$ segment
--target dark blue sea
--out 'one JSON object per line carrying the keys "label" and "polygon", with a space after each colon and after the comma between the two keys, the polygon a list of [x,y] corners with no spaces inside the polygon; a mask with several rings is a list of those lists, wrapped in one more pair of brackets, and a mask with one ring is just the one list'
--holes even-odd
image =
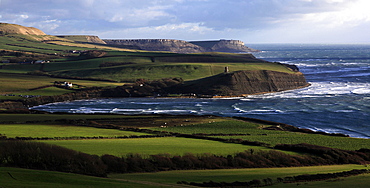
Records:
{"label": "dark blue sea", "polygon": [[250,117],[289,124],[297,127],[332,133],[342,133],[353,137],[370,138],[370,45],[338,45],[304,44],[256,44],[248,46],[263,51],[253,54],[259,58],[270,61],[294,64],[304,73],[308,82],[313,85],[306,88],[276,93],[250,96],[246,98],[208,99],[185,99],[163,98],[130,98],[85,100],[50,104],[32,108],[52,112],[87,113],[147,114],[189,114]]}

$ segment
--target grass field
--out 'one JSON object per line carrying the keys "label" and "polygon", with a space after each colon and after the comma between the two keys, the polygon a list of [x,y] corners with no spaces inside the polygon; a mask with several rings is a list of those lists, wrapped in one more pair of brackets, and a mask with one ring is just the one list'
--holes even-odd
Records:
{"label": "grass field", "polygon": [[[361,165],[335,165],[331,166],[307,167],[281,168],[269,168],[247,169],[235,169],[213,170],[197,170],[175,171],[152,173],[119,174],[113,174],[109,175],[110,178],[119,179],[127,179],[139,181],[145,181],[169,184],[174,184],[179,181],[198,182],[198,183],[211,181],[219,182],[250,181],[254,179],[257,179],[261,180],[266,178],[270,178],[274,180],[279,177],[282,178],[291,176],[307,174],[328,173],[347,171],[354,169],[364,169],[365,167]],[[353,186],[366,188],[370,182],[370,174],[344,178],[341,180],[332,182],[324,181],[301,183],[299,187],[351,187]],[[287,184],[280,183],[271,187],[297,187],[297,183]]]}
{"label": "grass field", "polygon": [[263,125],[244,121],[232,120],[228,120],[224,119],[227,121],[221,121],[215,122],[211,120],[206,123],[193,125],[181,126],[171,126],[163,128],[153,128],[153,130],[158,130],[162,131],[175,132],[187,134],[195,134],[199,133],[212,134],[230,134],[234,133],[243,134],[260,134],[270,132],[268,133],[273,133],[277,134],[281,132],[275,131],[271,132],[271,131],[259,129],[257,128]]}
{"label": "grass field", "polygon": [[85,152],[85,153],[98,155],[109,154],[117,156],[125,156],[128,154],[133,154],[137,153],[145,156],[157,154],[183,155],[187,153],[199,154],[208,153],[222,155],[235,154],[236,152],[240,152],[251,149],[259,149],[266,150],[267,148],[262,147],[241,145],[239,144],[223,143],[214,141],[194,139],[170,137],[163,138],[150,138],[128,139],[110,139],[88,140],[55,140],[41,141],[45,143],[53,144],[79,151]]}
{"label": "grass field", "polygon": [[[180,77],[186,80],[193,80],[215,75],[224,72],[224,67],[228,66],[230,71],[247,70],[272,70],[282,72],[295,73],[286,67],[279,64],[261,61],[253,58],[250,54],[210,53],[188,54],[180,54],[165,52],[151,52],[125,49],[96,44],[79,43],[86,39],[77,36],[77,42],[63,38],[58,38],[51,35],[49,40],[42,42],[30,37],[18,35],[9,35],[7,36],[1,36],[2,44],[0,44],[0,49],[37,55],[41,57],[46,56],[50,57],[50,63],[42,64],[5,64],[1,67],[0,72],[7,73],[27,73],[37,71],[44,71],[51,75],[74,76],[85,78],[109,79],[117,81],[132,81],[140,78],[149,79],[157,79],[169,77]],[[68,53],[73,50],[77,50],[81,51],[90,50],[100,50],[105,52],[105,56],[93,58],[80,57],[76,54]],[[106,62],[127,63],[132,64],[110,67],[100,67],[101,64]],[[3,57],[0,59],[5,60],[10,57]],[[59,54],[54,57],[49,54]]]}
{"label": "grass field", "polygon": [[46,87],[48,88],[39,89],[31,91],[29,91],[18,93],[12,93],[15,95],[25,95],[42,96],[50,96],[61,95],[66,93],[70,93],[74,92],[74,90],[70,90],[62,88],[54,87]]}
{"label": "grass field", "polygon": [[311,134],[305,134],[301,133],[285,132],[275,134],[272,132],[266,133],[266,136],[255,135],[247,136],[233,136],[219,137],[222,138],[239,138],[245,140],[262,142],[267,143],[273,146],[277,144],[294,144],[307,143],[315,145],[319,145],[328,147],[341,149],[348,150],[358,150],[362,148],[370,148],[370,139],[339,137],[330,136]]}
{"label": "grass field", "polygon": [[[348,171],[354,169],[362,169],[365,167],[358,165],[335,165],[333,166],[307,167],[293,168],[270,168],[248,169],[205,170],[196,170],[174,171],[151,173],[117,174],[112,174],[107,178],[100,178],[88,176],[67,173],[33,170],[16,168],[0,167],[0,186],[12,188],[25,187],[71,187],[75,188],[84,187],[125,187],[130,188],[153,187],[169,187],[182,186],[175,184],[179,181],[195,182],[214,181],[220,182],[223,181],[227,182],[242,181],[250,181],[254,179],[261,179],[270,178],[274,180],[279,177],[283,177],[306,174],[329,173]],[[370,182],[370,173],[364,175],[354,176],[332,180],[310,182],[290,183],[283,183],[275,184],[269,187],[298,187],[313,187],[322,187],[335,188],[346,187],[367,188]]]}
{"label": "grass field", "polygon": [[48,115],[42,114],[0,114],[0,122],[3,123],[12,122],[19,123],[23,123],[31,121],[54,121],[60,119],[76,120],[77,119],[112,119],[129,118],[128,116],[122,115],[110,115],[90,114],[46,114]]}
{"label": "grass field", "polygon": [[10,123],[8,122],[17,123],[26,123],[32,121],[53,121],[62,119],[73,120],[79,120],[77,119],[86,120],[91,120],[96,121],[101,123],[116,124],[121,125],[126,124],[125,127],[139,127],[143,128],[158,127],[166,123],[173,125],[178,125],[181,123],[185,125],[198,124],[202,124],[206,122],[213,121],[217,122],[220,121],[224,121],[229,118],[220,117],[216,117],[188,116],[174,116],[168,115],[164,116],[152,115],[137,115],[133,116],[114,114],[0,114],[0,123]]}
{"label": "grass field", "polygon": [[10,93],[17,94],[25,94],[29,93],[45,95],[49,92],[48,94],[52,95],[65,93],[72,92],[69,90],[61,89],[53,87],[43,91],[38,91],[36,90],[32,92],[28,91],[31,89],[37,88],[39,87],[53,85],[55,81],[63,81],[72,82],[73,84],[77,84],[82,86],[91,87],[95,86],[98,87],[107,87],[112,86],[110,87],[120,86],[124,83],[119,83],[100,81],[78,80],[71,79],[53,78],[44,76],[30,75],[14,74],[4,73],[0,73],[0,81],[1,79],[0,88],[0,94]]}
{"label": "grass field", "polygon": [[60,137],[108,137],[127,136],[136,135],[147,135],[149,134],[127,131],[123,131],[115,129],[107,129],[88,127],[77,126],[61,125],[54,125],[32,124],[0,124],[0,133],[7,136],[8,138],[23,137],[29,137],[36,138],[49,137],[47,138]]}
{"label": "grass field", "polygon": [[16,168],[0,167],[0,187],[13,188],[29,187],[40,188],[50,187],[73,188],[84,188],[89,187],[94,188],[94,187],[98,188],[103,187],[109,188],[114,187],[141,188],[145,188],[158,187],[156,186],[147,185],[118,180],[88,176],[76,174],[66,173],[47,171],[24,169]]}
{"label": "grass field", "polygon": [[295,144],[306,143],[341,149],[348,150],[357,150],[363,148],[370,148],[370,140],[368,139],[337,137],[313,134],[308,134],[284,131],[276,131],[260,129],[261,125],[253,123],[241,121],[237,121],[227,121],[213,122],[202,124],[191,125],[185,126],[169,127],[161,128],[151,128],[154,130],[158,130],[171,132],[175,132],[187,134],[195,134],[199,133],[212,134],[251,134],[247,136],[212,136],[226,139],[230,138],[237,139],[241,139],[251,141],[256,141],[265,143],[269,144],[273,146],[277,144]]}

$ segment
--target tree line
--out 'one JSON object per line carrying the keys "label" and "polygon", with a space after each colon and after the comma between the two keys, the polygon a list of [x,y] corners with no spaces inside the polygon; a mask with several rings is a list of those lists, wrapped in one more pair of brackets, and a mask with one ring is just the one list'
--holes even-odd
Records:
{"label": "tree line", "polygon": [[306,144],[282,145],[276,148],[293,151],[302,151],[308,155],[291,155],[275,150],[264,151],[258,150],[248,150],[231,155],[226,156],[211,154],[199,154],[197,155],[188,153],[183,155],[178,155],[172,156],[168,154],[163,154],[144,156],[137,154],[130,154],[120,157],[106,154],[101,156],[87,154],[57,146],[36,142],[13,140],[4,140],[0,142],[0,166],[6,166],[66,172],[105,177],[109,173],[121,173],[152,172],[174,170],[219,169],[242,168],[292,167],[343,164],[370,164],[370,149],[363,149],[356,151],[348,151]]}
{"label": "tree line", "polygon": [[195,186],[202,187],[252,187],[269,186],[274,184],[275,183],[280,183],[282,182],[287,183],[300,182],[317,181],[321,181],[331,179],[353,176],[362,174],[369,173],[369,170],[365,169],[355,169],[353,170],[334,173],[320,174],[312,174],[293,176],[294,177],[277,178],[275,182],[270,178],[263,179],[262,181],[257,179],[252,180],[250,181],[242,182],[238,181],[232,182],[216,182],[212,181],[199,183],[182,181],[177,182],[177,184],[182,184]]}

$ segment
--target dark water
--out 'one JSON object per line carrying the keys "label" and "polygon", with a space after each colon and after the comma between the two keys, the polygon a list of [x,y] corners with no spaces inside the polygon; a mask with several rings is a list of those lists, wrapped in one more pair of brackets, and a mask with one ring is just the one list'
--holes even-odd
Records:
{"label": "dark water", "polygon": [[297,65],[305,75],[307,80],[312,86],[302,89],[270,94],[257,95],[246,98],[218,99],[197,99],[133,98],[88,100],[52,104],[35,107],[33,109],[55,112],[86,113],[105,113],[138,114],[166,113],[171,114],[210,114],[224,116],[239,116],[256,118],[290,124],[299,127],[328,132],[348,134],[353,137],[370,138],[370,45],[319,45],[267,44],[258,44],[248,46],[264,52],[254,53],[256,57],[270,61],[275,61]]}

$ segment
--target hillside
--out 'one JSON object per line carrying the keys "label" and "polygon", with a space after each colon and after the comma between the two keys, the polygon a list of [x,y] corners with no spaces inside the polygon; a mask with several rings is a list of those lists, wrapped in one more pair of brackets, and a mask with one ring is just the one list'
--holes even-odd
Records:
{"label": "hillside", "polygon": [[304,75],[300,73],[294,74],[285,73],[267,70],[261,70],[257,71],[236,71],[231,73],[227,73],[221,74],[191,82],[182,86],[181,88],[176,89],[185,91],[192,93],[204,94],[208,95],[233,96],[239,96],[251,94],[271,92],[276,92],[304,87],[309,85],[306,81]]}
{"label": "hillside", "polygon": [[46,35],[44,32],[36,28],[31,27],[27,27],[14,24],[2,23],[0,23],[0,35],[13,34],[31,35]]}

